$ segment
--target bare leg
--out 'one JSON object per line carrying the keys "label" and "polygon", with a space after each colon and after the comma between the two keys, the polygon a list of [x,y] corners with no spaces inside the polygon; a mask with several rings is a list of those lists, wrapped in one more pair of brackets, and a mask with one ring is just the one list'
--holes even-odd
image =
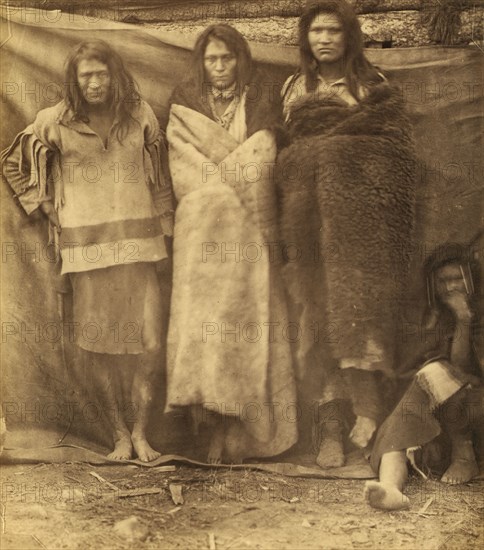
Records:
{"label": "bare leg", "polygon": [[137,412],[136,419],[131,436],[131,440],[136,453],[141,461],[148,462],[153,461],[162,455],[159,452],[154,450],[149,444],[146,438],[146,432],[155,391],[158,374],[160,370],[160,353],[156,352],[147,352],[141,355],[133,379],[132,399]]}
{"label": "bare leg", "polygon": [[161,339],[163,332],[163,319],[164,304],[161,297],[157,276],[152,268],[147,273],[147,283],[144,307],[144,322],[142,332],[142,339],[145,352],[139,358],[133,379],[132,398],[137,414],[131,437],[132,443],[139,459],[145,462],[150,462],[161,456],[159,452],[154,450],[149,444],[146,437],[146,432],[154,398],[154,393],[157,386],[158,377],[162,370]]}
{"label": "bare leg", "polygon": [[340,406],[340,401],[332,401],[320,407],[318,411],[318,418],[316,421],[320,431],[319,451],[316,460],[317,464],[323,469],[334,468],[344,466],[345,460],[343,442],[343,418]]}
{"label": "bare leg", "polygon": [[127,460],[131,458],[132,452],[132,445],[129,431],[120,412],[119,400],[120,394],[119,373],[117,367],[114,363],[116,357],[105,354],[89,353],[90,364],[92,368],[92,373],[95,383],[95,389],[101,402],[104,414],[113,431],[114,450],[106,456],[107,458],[118,460]]}
{"label": "bare leg", "polygon": [[347,387],[347,391],[350,396],[356,420],[355,424],[349,435],[350,440],[357,446],[364,449],[370,441],[377,427],[377,419],[381,413],[381,399],[378,378],[376,373],[357,368],[349,368],[343,370],[343,374]]}
{"label": "bare leg", "polygon": [[472,440],[461,437],[452,438],[452,460],[450,465],[440,480],[449,484],[459,484],[468,482],[474,477],[479,474],[479,468],[475,456]]}
{"label": "bare leg", "polygon": [[385,510],[402,510],[408,508],[410,504],[408,498],[402,492],[403,488],[408,476],[408,472],[407,461],[405,451],[392,451],[394,452],[385,453],[382,457],[379,471],[380,481],[366,481],[364,495],[369,504],[375,508]]}
{"label": "bare leg", "polygon": [[449,467],[443,475],[441,479],[444,483],[455,484],[466,483],[479,473],[479,468],[475,456],[472,440],[472,436],[469,424],[469,417],[468,412],[465,407],[465,397],[468,392],[461,392],[448,400],[442,407],[442,411],[443,415],[442,424],[449,436],[452,448],[451,455],[451,463]]}
{"label": "bare leg", "polygon": [[341,425],[337,422],[331,421],[325,421],[321,427],[321,441],[318,455],[316,459],[317,464],[323,469],[326,469],[340,467],[344,465],[345,461],[343,442]]}
{"label": "bare leg", "polygon": [[365,448],[368,444],[372,437],[377,427],[376,421],[374,419],[362,416],[357,416],[355,424],[349,436],[352,442],[356,445],[361,448]]}
{"label": "bare leg", "polygon": [[250,437],[246,432],[242,423],[238,418],[225,416],[226,417],[219,417],[214,428],[210,442],[207,461],[211,464],[219,464],[223,462],[231,464],[241,464],[246,457],[248,449],[250,445],[248,441]]}

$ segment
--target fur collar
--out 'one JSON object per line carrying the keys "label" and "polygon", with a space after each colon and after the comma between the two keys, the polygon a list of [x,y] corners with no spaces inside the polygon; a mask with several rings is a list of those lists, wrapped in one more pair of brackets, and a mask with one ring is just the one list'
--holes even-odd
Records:
{"label": "fur collar", "polygon": [[294,105],[288,125],[292,140],[313,135],[352,135],[385,134],[399,128],[399,132],[409,126],[403,122],[406,118],[402,99],[397,89],[384,83],[372,87],[367,95],[358,105],[349,106],[331,93],[326,97],[319,94],[317,98],[305,96]]}

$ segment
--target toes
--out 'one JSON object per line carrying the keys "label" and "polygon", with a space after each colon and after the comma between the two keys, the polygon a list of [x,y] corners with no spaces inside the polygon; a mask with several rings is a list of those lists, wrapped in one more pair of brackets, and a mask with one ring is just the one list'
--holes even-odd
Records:
{"label": "toes", "polygon": [[107,458],[111,460],[130,460],[132,453],[131,441],[118,441],[113,451],[107,455]]}
{"label": "toes", "polygon": [[380,489],[380,485],[378,481],[368,481],[365,483],[365,487],[363,493],[366,497],[378,490]]}
{"label": "toes", "polygon": [[155,460],[161,456],[161,453],[156,452],[152,454],[143,454],[138,457],[141,461],[146,462],[151,462]]}
{"label": "toes", "polygon": [[479,473],[479,470],[476,461],[458,460],[454,461],[441,478],[442,482],[450,485],[454,485],[466,483]]}
{"label": "toes", "polygon": [[370,484],[370,482],[366,482],[364,488],[363,495],[365,500],[369,502],[371,494],[372,494],[373,488]]}
{"label": "toes", "polygon": [[140,439],[136,437],[132,437],[132,441],[134,449],[137,455],[139,460],[143,462],[150,462],[160,457],[161,453],[153,449],[145,439]]}
{"label": "toes", "polygon": [[367,501],[373,506],[375,506],[379,500],[383,499],[385,495],[385,491],[379,482],[373,481],[368,481],[365,485],[364,491],[364,495]]}
{"label": "toes", "polygon": [[129,460],[131,457],[131,455],[126,453],[123,453],[113,452],[109,454],[105,457],[111,460]]}
{"label": "toes", "polygon": [[443,475],[445,476],[442,476],[441,481],[447,484],[451,485],[455,485],[463,482],[463,481],[458,479],[447,476]]}
{"label": "toes", "polygon": [[410,503],[409,499],[393,486],[387,487],[376,481],[368,481],[365,485],[364,495],[370,506],[377,509],[391,511],[403,510],[410,507]]}
{"label": "toes", "polygon": [[149,451],[141,452],[138,456],[139,459],[144,462],[150,462],[155,460],[161,456],[161,453],[154,450]]}

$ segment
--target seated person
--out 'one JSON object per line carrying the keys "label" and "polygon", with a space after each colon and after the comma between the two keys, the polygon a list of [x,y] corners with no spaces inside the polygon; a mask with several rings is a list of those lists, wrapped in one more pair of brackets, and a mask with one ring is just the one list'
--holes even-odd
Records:
{"label": "seated person", "polygon": [[[427,260],[426,269],[430,308],[430,314],[426,329],[433,331],[426,334],[441,334],[437,347],[420,362],[421,366],[397,406],[380,428],[371,457],[371,465],[379,475],[379,481],[367,481],[364,494],[372,507],[388,510],[403,509],[409,507],[409,501],[402,491],[408,475],[407,460],[421,473],[415,462],[414,452],[423,446],[423,458],[430,449],[430,443],[443,432],[448,438],[451,448],[450,464],[441,478],[444,483],[454,484],[467,482],[479,473],[472,440],[471,420],[475,413],[471,408],[473,404],[477,404],[476,393],[480,391],[483,364],[482,357],[475,346],[478,324],[475,303],[477,281],[473,275],[476,266],[470,262],[464,248],[442,246]],[[421,468],[429,467],[430,463],[424,463]]]}

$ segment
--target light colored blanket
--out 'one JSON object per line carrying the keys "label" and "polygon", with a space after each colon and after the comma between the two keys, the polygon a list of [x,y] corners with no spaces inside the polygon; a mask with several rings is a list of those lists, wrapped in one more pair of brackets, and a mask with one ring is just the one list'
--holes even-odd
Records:
{"label": "light colored blanket", "polygon": [[245,456],[272,456],[289,448],[297,439],[296,417],[297,409],[289,340],[293,337],[288,324],[283,288],[279,273],[279,256],[275,253],[276,229],[276,208],[273,172],[276,149],[273,135],[268,131],[259,131],[240,145],[220,126],[200,113],[179,105],[173,105],[167,130],[170,166],[175,194],[179,203],[176,211],[174,241],[174,279],[168,342],[168,374],[167,407],[198,405],[220,414],[234,416],[241,420],[235,439],[245,438]]}

